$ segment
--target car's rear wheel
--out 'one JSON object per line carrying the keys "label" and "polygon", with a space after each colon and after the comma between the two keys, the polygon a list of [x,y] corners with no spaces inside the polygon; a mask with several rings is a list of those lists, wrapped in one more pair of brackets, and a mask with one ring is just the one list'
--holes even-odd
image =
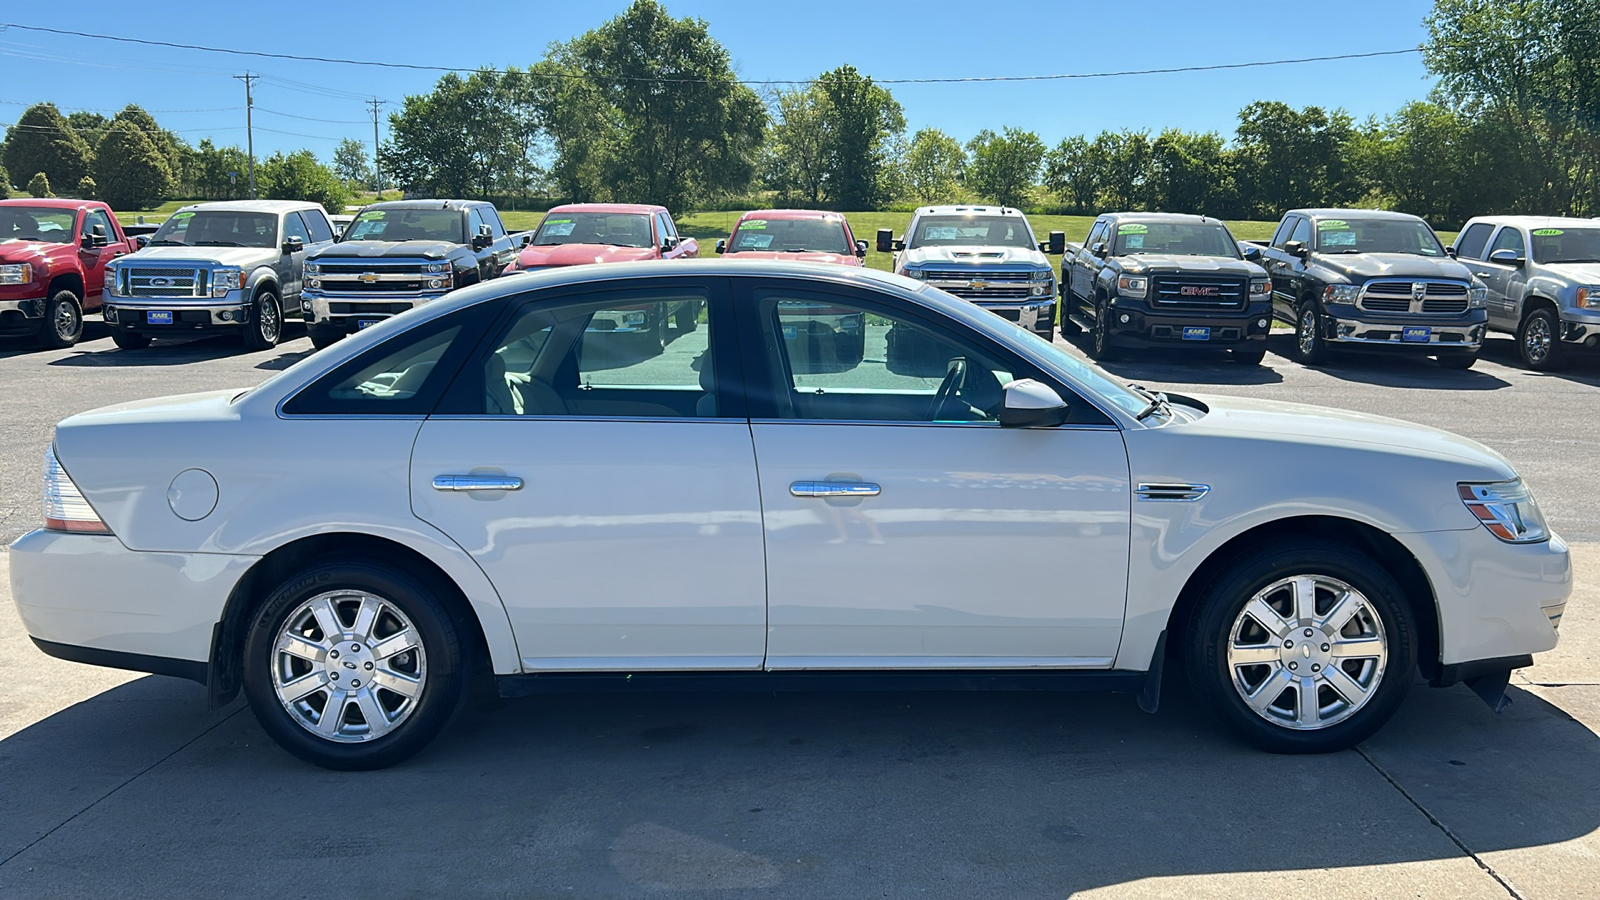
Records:
{"label": "car's rear wheel", "polygon": [[118,329],[113,331],[112,337],[114,342],[120,349],[129,350],[138,350],[148,348],[152,342],[152,338],[148,335]]}
{"label": "car's rear wheel", "polygon": [[282,309],[276,294],[270,290],[262,290],[256,296],[249,322],[244,325],[242,331],[242,340],[248,350],[269,350],[280,342],[282,331]]}
{"label": "car's rear wheel", "polygon": [[1185,667],[1197,695],[1252,744],[1275,753],[1314,753],[1346,749],[1369,737],[1391,717],[1408,691],[1416,663],[1415,627],[1410,607],[1396,581],[1370,556],[1339,546],[1292,542],[1251,552],[1222,568],[1203,589],[1200,605],[1188,623],[1184,644]]}
{"label": "car's rear wheel", "polygon": [[330,326],[313,324],[308,327],[308,331],[311,342],[316,349],[324,349],[336,343],[344,337],[345,333],[340,329]]}
{"label": "car's rear wheel", "polygon": [[1528,368],[1541,371],[1548,371],[1558,367],[1560,360],[1559,320],[1556,312],[1548,307],[1541,307],[1533,310],[1525,316],[1518,330],[1517,341],[1520,357]]}
{"label": "car's rear wheel", "polygon": [[408,758],[435,738],[460,708],[466,688],[466,650],[458,626],[442,601],[423,583],[401,571],[362,561],[320,563],[285,580],[256,613],[247,635],[243,671],[246,695],[261,726],[285,749],[304,760],[326,768],[352,770],[383,768]]}
{"label": "car's rear wheel", "polygon": [[81,305],[76,295],[71,290],[63,290],[56,293],[49,301],[39,335],[39,343],[46,348],[63,349],[75,345],[83,334],[83,317]]}

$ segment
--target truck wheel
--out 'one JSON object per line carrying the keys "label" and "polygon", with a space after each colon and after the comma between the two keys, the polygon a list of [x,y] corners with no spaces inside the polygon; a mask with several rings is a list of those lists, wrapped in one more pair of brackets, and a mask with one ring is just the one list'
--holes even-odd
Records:
{"label": "truck wheel", "polygon": [[242,331],[242,339],[246,349],[254,351],[269,349],[277,345],[281,338],[282,328],[282,317],[281,306],[276,295],[269,289],[263,289],[256,296],[251,313],[251,321],[244,325]]}
{"label": "truck wheel", "polygon": [[1296,361],[1306,365],[1316,365],[1326,361],[1328,350],[1321,332],[1320,314],[1313,299],[1302,301],[1296,312],[1294,354]]}
{"label": "truck wheel", "polygon": [[1475,363],[1478,357],[1478,351],[1466,351],[1454,353],[1442,353],[1437,355],[1437,362],[1442,368],[1463,370],[1470,369]]}
{"label": "truck wheel", "polygon": [[308,327],[308,331],[311,342],[316,349],[324,349],[338,342],[345,334],[342,330],[331,326],[313,324]]}
{"label": "truck wheel", "polygon": [[122,350],[141,350],[149,347],[152,341],[151,336],[134,332],[119,330],[115,330],[112,334],[113,342]]}
{"label": "truck wheel", "polygon": [[692,301],[687,303],[676,312],[674,320],[676,329],[681,335],[693,332],[698,329],[698,320],[700,309],[700,301]]}
{"label": "truck wheel", "polygon": [[1104,361],[1115,358],[1116,349],[1112,344],[1108,319],[1109,313],[1103,300],[1097,300],[1095,306],[1095,315],[1090,334],[1090,345],[1088,349],[1088,355],[1097,360]]}
{"label": "truck wheel", "polygon": [[242,669],[245,693],[261,727],[286,750],[315,765],[342,770],[377,769],[398,763],[417,752],[438,735],[460,709],[466,694],[469,650],[460,629],[443,602],[425,584],[402,571],[363,560],[323,560],[283,581],[254,615],[246,637]]}
{"label": "truck wheel", "polygon": [[83,318],[82,309],[77,297],[69,290],[63,290],[56,293],[49,301],[39,335],[39,342],[43,347],[51,349],[62,349],[70,347],[77,343],[83,332]]}
{"label": "truck wheel", "polygon": [[1517,332],[1517,344],[1522,361],[1528,368],[1539,371],[1551,371],[1559,366],[1561,353],[1559,320],[1555,311],[1547,307],[1534,308],[1524,318]]}
{"label": "truck wheel", "polygon": [[1349,748],[1370,736],[1390,718],[1405,696],[1414,676],[1417,650],[1413,614],[1401,588],[1383,567],[1366,555],[1344,546],[1291,540],[1250,551],[1218,571],[1202,589],[1200,605],[1187,624],[1183,639],[1184,665],[1197,696],[1249,742],[1267,751],[1282,753],[1322,753]]}
{"label": "truck wheel", "polygon": [[1231,360],[1242,365],[1258,366],[1264,361],[1265,349],[1255,349],[1233,348],[1228,351]]}
{"label": "truck wheel", "polygon": [[1063,302],[1059,304],[1060,330],[1063,337],[1076,336],[1082,332],[1081,327],[1071,319],[1071,309],[1076,300],[1064,298]]}

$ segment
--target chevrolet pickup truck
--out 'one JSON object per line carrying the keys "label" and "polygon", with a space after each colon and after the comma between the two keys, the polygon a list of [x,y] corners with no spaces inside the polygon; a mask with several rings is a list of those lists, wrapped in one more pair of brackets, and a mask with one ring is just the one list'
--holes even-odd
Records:
{"label": "chevrolet pickup truck", "polygon": [[1299,209],[1286,212],[1269,244],[1262,249],[1262,263],[1271,278],[1274,317],[1295,327],[1294,357],[1308,366],[1325,362],[1333,348],[1407,352],[1434,356],[1442,367],[1465,369],[1474,365],[1487,327],[1486,286],[1463,264],[1449,257],[1428,223],[1415,216],[1387,211],[1355,209]]}
{"label": "chevrolet pickup truck", "polygon": [[877,251],[893,254],[893,272],[920,280],[990,311],[1050,340],[1054,331],[1057,292],[1053,267],[1044,253],[1062,254],[1066,243],[1062,232],[1051,232],[1049,243],[1038,243],[1025,216],[1017,209],[985,206],[934,206],[917,208],[903,238],[894,238],[890,229],[880,229],[877,234]]}
{"label": "chevrolet pickup truck", "polygon": [[498,276],[516,254],[516,237],[507,233],[495,207],[488,202],[461,200],[406,200],[375,203],[363,208],[345,228],[336,243],[317,251],[306,259],[306,282],[301,304],[313,345],[320,349],[385,318],[435,300],[451,290]]}
{"label": "chevrolet pickup truck", "polygon": [[155,337],[235,333],[249,350],[265,350],[280,343],[285,315],[300,316],[304,258],[334,241],[332,227],[321,205],[298,201],[244,200],[202,203],[178,209],[155,233],[146,248],[117,260],[107,275],[104,293],[104,315],[117,345],[125,350],[145,349]]}
{"label": "chevrolet pickup truck", "polygon": [[1554,370],[1571,352],[1600,350],[1600,220],[1514,216],[1494,216],[1469,219],[1453,247],[1447,248],[1486,285],[1489,328],[1515,335],[1522,362],[1533,370]]}
{"label": "chevrolet pickup truck", "polygon": [[1235,361],[1256,366],[1263,360],[1272,317],[1269,284],[1265,270],[1254,262],[1261,255],[1258,248],[1242,249],[1222,221],[1201,216],[1160,213],[1109,213],[1096,218],[1083,245],[1069,244],[1061,265],[1062,333],[1084,330],[1090,334],[1089,355],[1106,360],[1122,346],[1227,348]]}
{"label": "chevrolet pickup truck", "polygon": [[84,313],[99,310],[108,263],[133,251],[135,243],[126,236],[109,207],[105,203],[68,199],[18,199],[0,201],[0,337],[26,337],[50,349],[74,346],[82,336]]}

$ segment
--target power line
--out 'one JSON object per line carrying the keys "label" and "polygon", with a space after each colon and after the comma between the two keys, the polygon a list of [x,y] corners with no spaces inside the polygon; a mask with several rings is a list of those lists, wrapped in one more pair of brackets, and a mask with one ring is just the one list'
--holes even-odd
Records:
{"label": "power line", "polygon": [[[175,114],[221,112],[239,111],[240,107],[170,110],[143,110],[152,114]],[[73,107],[56,105],[57,110],[76,112],[120,113],[123,109]],[[0,104],[30,107],[38,104],[19,101],[0,100]]]}
{"label": "power line", "polygon": [[[1260,61],[1090,73],[1071,73],[1040,75],[873,79],[878,84],[942,84],[1046,81],[1103,78],[1142,75],[1189,73],[1383,57],[1422,53],[1421,47],[1402,49]],[[447,73],[469,73],[479,71],[501,71],[490,68],[473,68],[289,54],[206,46],[0,22],[0,31],[12,28],[28,31],[194,51],[285,60]],[[784,79],[748,80],[734,79],[735,83],[751,86],[798,86],[814,84],[818,79]],[[635,76],[616,80],[661,83],[726,83],[719,79],[671,78]],[[541,72],[531,74],[537,77],[581,79],[588,77],[581,73]]]}
{"label": "power line", "polygon": [[[366,124],[366,120],[335,120],[311,117],[283,112],[257,107],[256,110],[262,112],[294,119],[323,123],[338,124]],[[370,104],[371,101],[366,101]]]}

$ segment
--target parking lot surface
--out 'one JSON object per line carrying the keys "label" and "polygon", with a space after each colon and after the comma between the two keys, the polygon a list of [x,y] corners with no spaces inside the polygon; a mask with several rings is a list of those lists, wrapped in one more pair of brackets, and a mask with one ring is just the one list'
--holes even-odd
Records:
{"label": "parking lot surface", "polygon": [[[31,647],[9,600],[5,555],[0,552],[0,899],[65,896],[904,897],[1575,897],[1600,896],[1600,510],[1587,494],[1600,407],[1600,365],[1590,362],[1547,376],[1513,368],[1510,342],[1496,339],[1474,371],[1446,371],[1425,360],[1352,360],[1312,371],[1271,353],[1260,370],[1205,356],[1111,363],[1117,374],[1166,391],[1233,394],[1317,403],[1397,416],[1473,436],[1502,452],[1528,477],[1554,527],[1573,542],[1579,585],[1562,626],[1563,644],[1514,678],[1513,706],[1497,717],[1465,688],[1417,689],[1390,725],[1356,751],[1313,757],[1268,756],[1246,747],[1197,709],[1172,671],[1160,713],[1145,716],[1125,694],[891,694],[605,695],[504,700],[471,708],[439,742],[411,762],[385,772],[345,774],[310,768],[277,749],[242,706],[208,713],[199,685],[58,662]],[[222,338],[123,353],[92,323],[88,341],[69,351],[38,352],[0,343],[0,542],[36,527],[40,457],[56,420],[80,410],[143,397],[252,384],[310,353],[302,332],[278,349],[249,355]],[[1261,461],[1262,478],[1316,478],[1285,459]]]}

